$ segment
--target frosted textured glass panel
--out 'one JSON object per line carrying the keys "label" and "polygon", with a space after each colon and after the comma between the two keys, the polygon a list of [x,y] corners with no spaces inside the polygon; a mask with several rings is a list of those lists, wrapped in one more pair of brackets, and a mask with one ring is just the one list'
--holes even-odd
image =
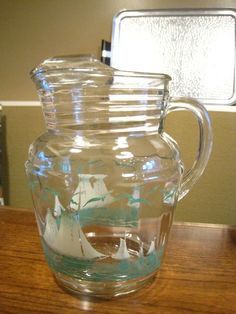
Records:
{"label": "frosted textured glass panel", "polygon": [[211,10],[209,11],[186,11],[184,14],[179,11],[129,11],[123,12],[117,15],[114,20],[112,42],[112,50],[111,65],[116,68],[127,70],[164,73],[168,74],[172,77],[171,92],[172,96],[185,96],[197,98],[204,103],[221,104],[232,104],[235,100],[235,17],[231,10],[224,11],[224,15],[221,11]]}

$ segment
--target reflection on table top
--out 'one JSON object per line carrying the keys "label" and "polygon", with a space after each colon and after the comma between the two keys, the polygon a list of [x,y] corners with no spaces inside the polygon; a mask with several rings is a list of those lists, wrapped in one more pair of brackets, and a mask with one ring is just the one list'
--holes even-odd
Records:
{"label": "reflection on table top", "polygon": [[82,297],[79,298],[64,292],[55,282],[47,265],[41,248],[34,214],[29,210],[0,207],[0,313],[79,313],[83,312],[94,313],[207,313],[236,313],[236,228],[222,225],[191,224],[181,223],[173,225],[164,262],[161,270],[152,284],[141,291],[126,296],[108,300],[101,300]]}

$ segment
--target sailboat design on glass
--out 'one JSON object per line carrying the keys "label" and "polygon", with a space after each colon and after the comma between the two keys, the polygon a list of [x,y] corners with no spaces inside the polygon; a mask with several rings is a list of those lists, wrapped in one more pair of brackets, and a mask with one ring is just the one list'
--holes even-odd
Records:
{"label": "sailboat design on glass", "polygon": [[127,205],[130,207],[138,209],[140,208],[140,186],[134,186],[133,189],[133,191],[131,199],[129,199],[129,201]]}
{"label": "sailboat design on glass", "polygon": [[55,219],[52,214],[50,210],[48,210],[45,221],[45,230],[43,236],[44,240],[52,247],[53,242],[54,242],[57,237],[58,233],[58,227]]}
{"label": "sailboat design on glass", "polygon": [[139,249],[139,254],[138,252],[139,256],[140,257],[144,256],[143,243],[142,241]]}
{"label": "sailboat design on glass", "polygon": [[102,257],[104,256],[103,254],[94,249],[87,239],[81,228],[79,221],[75,221],[73,217],[69,216],[62,216],[61,223],[59,229],[58,234],[53,244],[53,247],[64,255],[67,255],[79,258],[83,258],[90,259]]}
{"label": "sailboat design on glass", "polygon": [[55,198],[54,212],[54,216],[58,217],[60,216],[62,211],[65,211],[65,209],[62,205],[58,197],[58,195],[56,195]]}
{"label": "sailboat design on glass", "polygon": [[120,238],[120,244],[117,252],[111,256],[115,259],[122,260],[122,259],[126,259],[130,258],[130,255],[128,251],[126,243],[126,239],[124,239]]}
{"label": "sailboat design on glass", "polygon": [[59,253],[63,255],[68,255],[72,257],[88,259],[100,258],[106,256],[94,249],[87,239],[80,225],[80,222],[76,219],[70,214],[66,213],[62,213],[64,207],[60,203],[58,196],[55,196],[55,206],[53,211],[56,217],[60,216],[60,224],[58,229],[56,220],[53,216],[51,211],[49,209],[46,216],[45,226],[45,230],[43,236],[44,239],[50,247]]}
{"label": "sailboat design on glass", "polygon": [[[81,210],[89,208],[98,208],[106,206],[114,201],[104,182],[105,175],[100,174],[94,175],[84,174],[79,176],[79,183],[76,189],[70,202],[70,208],[74,210],[74,211]],[[96,180],[92,185],[91,179]]]}
{"label": "sailboat design on glass", "polygon": [[156,239],[152,240],[149,248],[147,254],[148,255],[154,252],[155,250],[155,240]]}

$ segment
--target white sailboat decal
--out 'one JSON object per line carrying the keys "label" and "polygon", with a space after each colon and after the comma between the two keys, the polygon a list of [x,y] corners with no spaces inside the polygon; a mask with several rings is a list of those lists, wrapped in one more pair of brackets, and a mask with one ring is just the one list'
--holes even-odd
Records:
{"label": "white sailboat decal", "polygon": [[56,195],[55,198],[54,212],[54,216],[58,217],[60,216],[62,211],[65,211],[65,209],[62,205],[59,200],[58,195]]}
{"label": "white sailboat decal", "polygon": [[101,200],[97,202],[96,201],[96,206],[99,207],[107,205],[113,202],[114,200],[107,188],[104,182],[104,180],[106,177],[106,175],[105,175],[100,174],[95,176],[96,180],[96,181],[94,184],[94,189],[93,187],[94,192],[97,196],[101,196]]}
{"label": "white sailboat decal", "polygon": [[[55,217],[61,217],[60,222],[59,230],[55,219],[49,210],[46,216],[46,225],[43,237],[50,247],[63,255],[67,255],[78,258],[85,258],[90,259],[104,257],[105,255],[97,251],[89,242],[84,234],[79,222],[73,215],[67,214],[65,209],[60,202],[59,198],[56,194],[55,199],[55,203],[53,213]],[[104,182],[105,175],[96,175],[84,174],[79,176],[79,182],[70,203],[70,208],[76,211],[88,208],[97,208],[112,202],[113,198],[108,191]],[[92,177],[95,181],[92,186]]]}
{"label": "white sailboat decal", "polygon": [[128,251],[126,243],[126,239],[124,239],[120,238],[120,244],[117,252],[111,256],[115,259],[122,260],[122,259],[126,259],[130,258],[130,255]]}
{"label": "white sailboat decal", "polygon": [[140,199],[140,186],[134,186],[132,196],[132,201],[130,201],[128,202],[128,206],[131,207],[138,209],[140,206],[140,202],[136,201]]}
{"label": "white sailboat decal", "polygon": [[94,249],[87,239],[82,230],[80,226],[81,225],[78,225],[79,229],[80,238],[82,250],[83,256],[84,257],[91,259],[95,258],[104,257],[105,257],[105,255],[101,253]]}
{"label": "white sailboat decal", "polygon": [[[75,191],[71,200],[70,205],[71,209],[75,210],[80,210],[90,208],[98,208],[109,204],[113,202],[113,198],[108,191],[104,182],[105,175],[100,174],[94,175],[84,174],[79,176],[79,183]],[[95,179],[93,186],[91,183],[91,178]]]}
{"label": "white sailboat decal", "polygon": [[46,219],[46,226],[45,231],[43,236],[48,245],[59,253],[63,255],[68,255],[72,257],[90,259],[97,258],[106,256],[94,249],[87,239],[78,221],[75,221],[73,217],[65,216],[62,215],[60,224],[59,231],[58,230],[55,218],[54,218],[49,210]]}
{"label": "white sailboat decal", "polygon": [[74,210],[82,209],[82,208],[86,207],[86,204],[88,200],[93,198],[96,196],[93,191],[93,189],[90,182],[90,177],[91,179],[92,175],[84,174],[86,175],[79,175],[79,183],[74,193],[70,203],[70,207]]}
{"label": "white sailboat decal", "polygon": [[52,214],[50,210],[49,209],[46,215],[45,224],[45,230],[43,236],[46,242],[49,244],[53,243],[58,234],[58,229],[56,221]]}
{"label": "white sailboat decal", "polygon": [[147,254],[148,255],[155,251],[155,240],[156,239],[152,240],[148,251]]}
{"label": "white sailboat decal", "polygon": [[145,256],[144,255],[143,247],[143,243],[142,241],[140,246],[139,253],[139,257]]}

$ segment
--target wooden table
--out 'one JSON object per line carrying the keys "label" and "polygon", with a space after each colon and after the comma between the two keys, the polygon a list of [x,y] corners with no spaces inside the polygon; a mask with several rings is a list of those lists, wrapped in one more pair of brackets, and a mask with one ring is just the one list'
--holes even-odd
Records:
{"label": "wooden table", "polygon": [[15,313],[19,314],[28,313],[80,313],[84,312],[91,313],[177,313],[236,313],[236,228],[227,226],[196,224],[177,224],[173,225],[166,256],[161,270],[153,283],[141,291],[122,297],[110,300],[91,299],[87,297],[78,298],[66,293],[57,286],[45,261],[39,240],[34,214],[28,210],[24,210],[1,207],[0,212],[0,313]]}

